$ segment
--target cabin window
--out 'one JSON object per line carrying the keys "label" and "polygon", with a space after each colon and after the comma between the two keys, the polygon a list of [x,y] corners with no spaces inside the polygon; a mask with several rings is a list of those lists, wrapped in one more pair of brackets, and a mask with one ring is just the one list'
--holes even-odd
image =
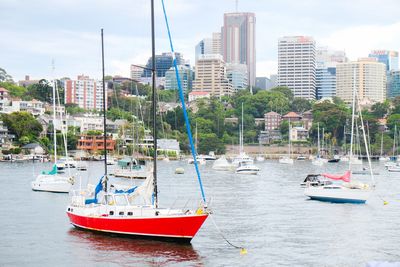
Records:
{"label": "cabin window", "polygon": [[109,215],[114,215],[114,211],[109,211]]}
{"label": "cabin window", "polygon": [[124,215],[124,213],[125,212],[121,211],[120,210],[119,215]]}
{"label": "cabin window", "polygon": [[119,195],[116,195],[114,196],[116,204],[117,205],[124,206],[128,205],[128,201],[125,195],[123,194]]}
{"label": "cabin window", "polygon": [[132,216],[133,214],[133,212],[127,212],[128,217],[129,216]]}

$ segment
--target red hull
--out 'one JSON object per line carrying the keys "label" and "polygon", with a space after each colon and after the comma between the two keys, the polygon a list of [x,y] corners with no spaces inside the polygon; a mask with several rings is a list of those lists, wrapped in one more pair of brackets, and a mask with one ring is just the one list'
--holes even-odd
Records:
{"label": "red hull", "polygon": [[209,214],[172,216],[164,217],[138,218],[122,218],[100,217],[90,217],[82,216],[67,212],[67,213],[72,224],[77,227],[90,230],[128,235],[133,235],[163,238],[192,239],[198,231],[208,216]]}

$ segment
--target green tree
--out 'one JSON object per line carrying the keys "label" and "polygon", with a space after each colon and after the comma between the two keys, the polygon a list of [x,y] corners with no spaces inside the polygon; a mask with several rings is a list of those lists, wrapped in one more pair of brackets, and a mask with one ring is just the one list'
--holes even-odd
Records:
{"label": "green tree", "polygon": [[[27,88],[27,95],[31,98],[36,99],[43,102],[52,103],[53,99],[53,88],[51,84],[46,80],[45,79],[41,79],[38,83],[30,85]],[[61,98],[60,99],[60,103],[64,103],[64,90],[61,86],[61,82],[57,81],[57,85],[58,97],[56,93],[56,103],[58,103],[57,97]]]}
{"label": "green tree", "polygon": [[350,111],[346,108],[335,104],[328,101],[325,101],[321,103],[314,104],[313,109],[313,115],[314,119],[313,126],[320,122],[320,128],[324,128],[325,132],[329,132],[337,139],[341,139],[343,135],[343,128],[350,113]]}
{"label": "green tree", "polygon": [[68,103],[66,104],[65,105],[66,113],[71,114],[69,115],[74,115],[80,113],[84,113],[87,111],[84,109],[79,107],[77,104],[73,103]]}
{"label": "green tree", "polygon": [[308,100],[303,98],[299,98],[295,97],[291,105],[291,107],[292,111],[302,113],[311,109],[312,107],[311,102]]}
{"label": "green tree", "polygon": [[290,88],[283,86],[277,86],[279,87],[275,87],[270,90],[272,92],[279,92],[286,96],[290,103],[291,102],[292,102],[294,98],[294,96],[292,90]]}
{"label": "green tree", "polygon": [[377,118],[382,118],[387,114],[390,112],[390,103],[387,99],[386,101],[382,102],[375,103],[371,108],[371,114],[372,114]]}
{"label": "green tree", "polygon": [[10,95],[10,96],[15,97],[21,98],[22,97],[26,94],[27,90],[26,88],[19,86],[18,86],[11,82],[0,82],[0,87],[2,87],[8,90]]}
{"label": "green tree", "polygon": [[14,112],[10,114],[3,114],[2,119],[7,127],[12,133],[16,135],[17,139],[19,139],[22,137],[27,137],[31,141],[37,140],[39,136],[43,129],[41,124],[28,112]]}
{"label": "green tree", "polygon": [[217,154],[221,154],[225,153],[225,146],[220,138],[214,133],[205,133],[199,135],[198,153],[204,154],[208,153],[212,151],[216,152]]}

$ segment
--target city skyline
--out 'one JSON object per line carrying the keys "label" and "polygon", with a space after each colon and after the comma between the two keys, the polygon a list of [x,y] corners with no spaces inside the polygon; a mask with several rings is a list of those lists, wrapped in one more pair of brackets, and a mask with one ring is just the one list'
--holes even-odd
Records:
{"label": "city skyline", "polygon": [[[97,78],[101,76],[100,51],[100,27],[105,29],[106,74],[129,76],[130,64],[145,64],[150,54],[150,34],[149,1],[139,0],[132,3],[123,0],[111,3],[90,1],[60,1],[54,2],[43,0],[28,2],[3,0],[0,4],[0,21],[3,26],[0,30],[0,34],[6,41],[0,43],[1,59],[0,67],[4,68],[16,80],[21,80],[26,74],[35,79],[67,76],[73,78],[82,73]],[[327,46],[331,49],[345,51],[350,60],[355,60],[360,57],[367,57],[371,50],[381,49],[400,51],[400,20],[396,14],[400,4],[396,1],[379,1],[372,0],[354,3],[339,0],[332,3],[322,3],[312,0],[300,3],[287,0],[279,3],[269,3],[258,1],[239,2],[238,12],[254,12],[257,20],[256,34],[257,68],[257,76],[266,76],[277,73],[277,55],[278,39],[283,36],[301,35],[312,36],[316,41],[317,46]],[[188,58],[194,66],[195,47],[198,42],[215,32],[219,32],[223,22],[224,13],[235,12],[235,0],[213,2],[207,1],[200,2],[177,0],[165,2],[169,14],[175,50],[182,53],[184,58]],[[156,2],[156,53],[170,52],[160,4]],[[55,71],[52,75],[51,60],[55,59]],[[203,19],[202,11],[207,12],[207,19]]]}

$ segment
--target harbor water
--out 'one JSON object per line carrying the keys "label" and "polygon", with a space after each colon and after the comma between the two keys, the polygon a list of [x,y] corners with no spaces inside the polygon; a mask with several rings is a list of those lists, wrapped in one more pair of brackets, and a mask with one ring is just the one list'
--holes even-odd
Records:
{"label": "harbor water", "polygon": [[[307,174],[327,172],[342,174],[348,165],[341,163],[328,163],[321,167],[313,166],[310,161],[298,161],[291,165],[283,165],[271,160],[255,164],[261,168],[259,175],[240,175],[212,170],[210,162],[200,167],[206,195],[213,213],[189,245],[104,235],[76,229],[70,223],[64,211],[69,200],[68,194],[58,194],[32,191],[30,183],[41,170],[50,169],[52,163],[0,163],[0,179],[2,187],[0,221],[0,266],[363,266],[376,261],[400,261],[399,241],[400,237],[400,173],[388,173],[380,162],[373,162],[374,169],[381,174],[375,176],[377,187],[367,204],[336,204],[307,200],[300,185]],[[159,161],[159,202],[161,207],[187,207],[200,200],[201,196],[193,165],[189,165],[184,161]],[[74,187],[85,186],[89,182],[95,185],[103,172],[102,162],[90,162],[88,171],[80,173]],[[240,250],[229,245],[221,236],[212,219],[230,243],[247,249],[247,254],[241,254]],[[112,179],[116,183],[141,183],[127,179]],[[177,167],[184,167],[185,175],[173,173]],[[360,180],[370,182],[368,175],[359,175]],[[388,205],[383,205],[383,200],[388,201]]]}

